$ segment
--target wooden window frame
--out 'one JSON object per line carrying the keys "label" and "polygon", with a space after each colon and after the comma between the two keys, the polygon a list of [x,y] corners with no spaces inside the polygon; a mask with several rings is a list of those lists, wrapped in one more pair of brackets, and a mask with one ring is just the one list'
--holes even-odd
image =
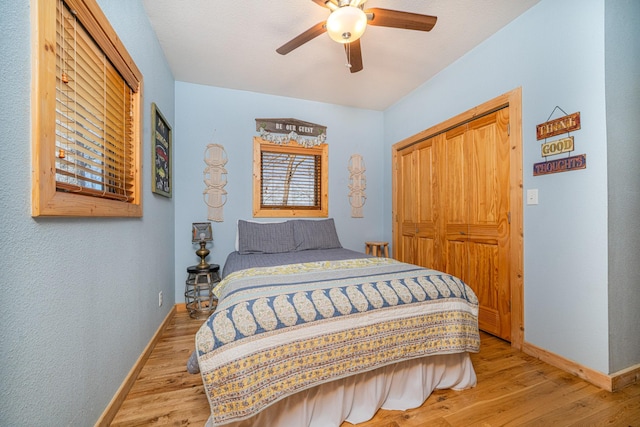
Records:
{"label": "wooden window frame", "polygon": [[[254,137],[253,172],[253,217],[328,217],[328,146],[326,143],[311,147],[305,147],[292,140],[287,144],[276,144],[265,140],[259,137]],[[319,193],[320,204],[319,208],[301,208],[263,207],[261,201],[262,175],[261,160],[263,151],[272,152],[279,152],[288,154],[313,155],[319,155],[321,159],[320,172],[320,195]]]}
{"label": "wooden window frame", "polygon": [[133,91],[133,116],[132,120],[133,140],[133,187],[130,200],[122,201],[56,190],[56,8],[57,2],[49,0],[31,0],[32,17],[32,216],[119,217],[142,217],[142,159],[141,152],[142,136],[142,92],[143,80],[142,75],[95,0],[64,0],[68,7],[75,12],[77,20],[81,23]]}

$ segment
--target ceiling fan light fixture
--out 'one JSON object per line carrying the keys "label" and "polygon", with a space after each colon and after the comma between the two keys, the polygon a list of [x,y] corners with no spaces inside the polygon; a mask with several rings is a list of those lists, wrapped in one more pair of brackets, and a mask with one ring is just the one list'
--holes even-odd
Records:
{"label": "ceiling fan light fixture", "polygon": [[367,17],[363,10],[357,7],[349,6],[345,6],[339,8],[331,13],[326,22],[326,28],[329,35],[333,40],[339,43],[350,43],[360,38],[363,34],[367,25]]}

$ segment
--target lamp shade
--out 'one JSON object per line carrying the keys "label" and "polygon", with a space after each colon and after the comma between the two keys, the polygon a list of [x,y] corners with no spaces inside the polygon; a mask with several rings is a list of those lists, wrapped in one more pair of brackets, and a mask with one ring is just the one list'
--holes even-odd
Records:
{"label": "lamp shade", "polygon": [[326,22],[326,28],[329,35],[334,41],[341,43],[350,43],[360,38],[363,34],[366,28],[367,22],[366,14],[359,8],[351,6],[345,6],[337,9],[331,13]]}
{"label": "lamp shade", "polygon": [[201,223],[192,223],[192,242],[207,241],[213,241],[213,235],[212,230],[211,223],[207,222]]}

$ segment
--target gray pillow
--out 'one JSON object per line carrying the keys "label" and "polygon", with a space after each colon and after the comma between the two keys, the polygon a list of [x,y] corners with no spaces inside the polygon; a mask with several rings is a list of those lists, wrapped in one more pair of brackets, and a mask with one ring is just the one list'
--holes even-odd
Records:
{"label": "gray pillow", "polygon": [[293,226],[291,222],[272,223],[260,223],[238,220],[238,251],[240,254],[263,253],[281,253],[294,251],[296,247],[294,239]]}
{"label": "gray pillow", "polygon": [[314,249],[325,249],[342,248],[336,232],[334,220],[332,218],[324,220],[292,220],[293,226],[296,250],[300,251]]}

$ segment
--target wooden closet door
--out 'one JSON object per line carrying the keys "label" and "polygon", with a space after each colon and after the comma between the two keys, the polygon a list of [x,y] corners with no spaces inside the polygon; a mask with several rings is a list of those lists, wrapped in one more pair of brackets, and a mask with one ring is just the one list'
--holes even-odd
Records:
{"label": "wooden closet door", "polygon": [[435,137],[415,145],[399,152],[396,162],[398,168],[396,172],[397,212],[397,226],[399,234],[395,256],[398,260],[430,268],[439,268],[436,247],[437,190],[434,145]]}
{"label": "wooden closet door", "polygon": [[437,136],[420,143],[416,146],[414,157],[418,166],[416,180],[411,184],[417,194],[416,209],[415,238],[415,254],[413,263],[428,268],[439,269],[441,263],[439,253],[440,253],[437,238],[438,234],[437,225],[439,197],[438,190],[437,165],[436,166],[437,155],[436,150],[442,137]]}
{"label": "wooden closet door", "polygon": [[508,123],[508,110],[505,108],[447,132],[444,145],[446,168],[441,170],[445,184],[442,196],[444,200],[443,225],[444,251],[446,255],[445,271],[461,278],[475,290],[480,302],[479,324],[481,329],[510,341],[511,327],[510,309],[509,222],[509,197],[510,173]]}
{"label": "wooden closet door", "polygon": [[416,181],[417,171],[417,164],[415,158],[415,147],[412,146],[397,153],[395,161],[396,166],[395,175],[395,186],[394,190],[396,211],[396,215],[395,222],[396,224],[394,248],[394,255],[397,260],[409,263],[415,263],[414,259],[415,247],[414,240],[416,228],[415,225],[417,216],[416,211],[416,203],[417,197],[412,183]]}
{"label": "wooden closet door", "polygon": [[[392,197],[393,201],[393,256],[400,261],[410,262],[454,274],[466,281],[476,292],[480,301],[479,320],[481,329],[512,342],[518,348],[522,347],[524,335],[523,302],[522,169],[521,91],[516,89],[396,143],[393,147]],[[403,210],[411,214],[403,219]],[[411,169],[403,170],[410,163]],[[404,207],[399,206],[400,199]]]}
{"label": "wooden closet door", "polygon": [[466,182],[468,174],[466,164],[468,156],[467,125],[465,124],[446,132],[442,148],[443,155],[439,170],[443,184],[441,196],[442,204],[441,222],[440,226],[441,232],[440,238],[444,261],[442,271],[455,275],[469,284],[468,253],[468,206],[469,200]]}

